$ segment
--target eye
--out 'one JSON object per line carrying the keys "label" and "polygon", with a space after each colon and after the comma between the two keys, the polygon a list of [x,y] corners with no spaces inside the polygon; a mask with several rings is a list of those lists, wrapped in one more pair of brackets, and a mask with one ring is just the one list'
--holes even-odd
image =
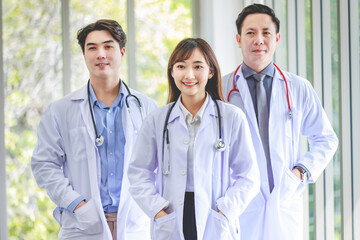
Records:
{"label": "eye", "polygon": [[270,35],[272,33],[268,32],[264,32],[264,35]]}
{"label": "eye", "polygon": [[194,67],[196,68],[194,69],[199,70],[203,68],[203,66],[199,65],[198,65]]}
{"label": "eye", "polygon": [[251,31],[248,32],[246,32],[247,35],[251,35],[255,33]]}
{"label": "eye", "polygon": [[94,47],[89,47],[88,50],[93,50],[97,49],[93,46]]}
{"label": "eye", "polygon": [[107,49],[113,48],[113,46],[109,45],[105,46],[106,50]]}
{"label": "eye", "polygon": [[181,64],[174,66],[178,69],[182,69],[186,68],[182,65]]}

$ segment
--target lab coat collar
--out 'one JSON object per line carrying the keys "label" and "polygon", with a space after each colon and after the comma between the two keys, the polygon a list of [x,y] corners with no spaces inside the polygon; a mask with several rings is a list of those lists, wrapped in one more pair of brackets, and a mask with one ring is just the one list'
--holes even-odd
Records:
{"label": "lab coat collar", "polygon": [[259,136],[259,134],[256,116],[252,99],[247,83],[242,70],[243,66],[243,64],[237,72],[237,74],[235,77],[237,81],[236,82],[236,86],[242,98],[244,105],[245,111],[247,115],[249,121],[253,126]]}
{"label": "lab coat collar", "polygon": [[[174,108],[173,108],[169,117],[168,123],[172,122],[173,121],[177,118],[183,119],[185,123],[185,117],[182,110],[180,106],[180,97],[179,97],[175,104]],[[203,115],[205,119],[206,117],[204,116],[211,114],[209,115],[217,116],[217,113],[214,108],[216,108],[216,107],[210,95],[208,93],[208,96],[207,96],[209,99],[207,106],[205,106],[205,109]],[[173,103],[171,103],[167,105],[169,105],[169,109],[171,107]]]}
{"label": "lab coat collar", "polygon": [[77,90],[72,93],[71,94],[71,100],[75,100],[73,101],[79,100],[83,100],[87,99],[87,85],[86,85],[81,88]]}

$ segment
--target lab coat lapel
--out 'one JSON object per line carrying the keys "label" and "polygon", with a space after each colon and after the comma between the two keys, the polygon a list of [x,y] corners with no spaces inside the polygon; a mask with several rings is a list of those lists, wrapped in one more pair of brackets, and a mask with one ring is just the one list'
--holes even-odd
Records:
{"label": "lab coat lapel", "polygon": [[238,72],[239,76],[240,76],[236,84],[243,101],[245,110],[243,111],[246,113],[248,120],[253,126],[253,127],[256,131],[256,132],[259,137],[259,133],[257,121],[254,107],[248,85],[245,78],[244,77],[242,71],[242,67],[241,67]]}
{"label": "lab coat lapel", "polygon": [[89,176],[97,176],[97,178],[89,177],[90,184],[91,190],[93,196],[99,196],[99,187],[101,179],[100,164],[100,159],[95,142],[95,132],[90,111],[89,106],[87,91],[87,85],[73,94],[72,99],[74,101],[81,101],[79,104],[81,115],[88,133],[89,137],[84,139],[86,145],[87,157],[89,169]]}
{"label": "lab coat lapel", "polygon": [[[168,122],[168,126],[169,126],[173,123],[172,122],[178,119],[180,123],[181,127],[187,130],[186,122],[185,121],[185,117],[180,107],[180,99],[179,97],[175,105],[170,114]],[[169,108],[171,107],[173,103],[172,102],[169,106]],[[159,124],[163,124],[165,123],[161,123]]]}
{"label": "lab coat lapel", "polygon": [[[207,106],[206,107],[204,111],[203,116],[201,119],[201,123],[199,127],[197,136],[205,129],[206,129],[209,124],[210,124],[213,117],[217,117],[217,112],[215,104],[210,95],[209,97],[209,101]],[[206,117],[209,116],[211,117]]]}

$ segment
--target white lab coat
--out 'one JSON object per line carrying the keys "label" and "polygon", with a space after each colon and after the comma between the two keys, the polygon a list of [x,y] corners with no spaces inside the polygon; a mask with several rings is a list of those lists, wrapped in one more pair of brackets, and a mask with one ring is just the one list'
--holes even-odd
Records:
{"label": "white lab coat", "polygon": [[[227,148],[222,152],[215,150],[214,143],[219,138],[218,131],[218,122],[216,106],[214,102],[210,100],[204,112],[194,143],[194,195],[195,211],[198,239],[210,240],[215,239],[239,239],[238,217],[252,199],[259,191],[259,173],[255,158],[255,154],[246,118],[242,112],[234,106],[218,101],[222,118],[222,136]],[[184,115],[179,106],[179,99],[171,112],[168,124],[170,145],[169,150],[164,148],[164,154],[170,156],[170,175],[162,175],[163,167],[162,154],[163,132],[165,117],[169,108],[169,104],[155,111],[145,120],[136,143],[129,167],[128,174],[130,185],[129,190],[134,199],[151,219],[169,202],[169,207],[165,210],[169,215],[152,221],[152,239],[161,240],[170,239],[174,240],[183,239],[183,207],[186,183],[187,157],[189,134]],[[226,217],[218,213],[218,209],[222,211]]]}
{"label": "white lab coat", "polygon": [[[31,164],[34,176],[39,186],[47,190],[48,195],[57,206],[65,209],[61,215],[58,207],[54,211],[54,216],[60,225],[59,239],[72,239],[97,240],[101,239],[108,240],[112,239],[103,211],[100,196],[101,169],[99,152],[95,144],[95,133],[88,103],[87,86],[84,87],[51,104],[43,115],[38,130],[38,142],[34,150]],[[132,116],[130,116],[125,105],[122,109],[122,121],[126,141],[124,157],[124,172],[117,218],[117,224],[118,239],[149,239],[150,233],[150,221],[133,200],[128,192],[129,183],[127,176],[127,169],[133,146],[142,123],[139,107],[134,97],[128,97]],[[133,90],[132,94],[136,95],[141,101],[145,115],[156,108],[155,102],[149,98]],[[87,203],[73,213],[65,208],[79,196],[85,197]]]}
{"label": "white lab coat", "polygon": [[[311,175],[309,182],[315,182],[329,162],[337,148],[338,141],[318,98],[310,83],[306,80],[288,72],[283,71],[288,83],[290,101],[293,114],[292,119],[288,115],[288,106],[286,98],[286,88],[284,80],[277,69],[273,79],[269,113],[269,146],[275,187],[270,195],[268,183],[266,160],[261,142],[255,113],[249,88],[240,68],[238,72],[239,78],[236,83],[237,88],[240,92],[231,93],[230,103],[240,107],[246,114],[251,131],[254,146],[256,150],[261,180],[261,192],[254,198],[240,218],[240,226],[248,231],[242,231],[241,239],[262,240],[275,240],[286,239],[303,240],[303,210],[302,197],[305,185],[291,172],[295,165],[300,163],[308,169]],[[234,72],[223,77],[223,91],[226,99],[233,86],[233,80]],[[301,134],[307,137],[310,144],[310,151],[301,156],[300,141]]]}

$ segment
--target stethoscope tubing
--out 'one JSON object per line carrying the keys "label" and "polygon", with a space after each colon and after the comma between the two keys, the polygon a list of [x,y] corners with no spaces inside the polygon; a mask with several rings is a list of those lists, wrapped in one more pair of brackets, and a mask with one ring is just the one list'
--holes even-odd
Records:
{"label": "stethoscope tubing", "polygon": [[[292,110],[290,102],[288,86],[287,80],[286,80],[285,76],[280,68],[274,63],[273,64],[280,73],[284,80],[286,88],[287,101],[289,112],[289,116],[291,119],[292,115]],[[233,82],[233,87],[228,94],[227,98],[227,102],[230,102],[230,97],[233,92],[239,92],[239,90],[236,86],[236,82],[235,78],[239,69],[240,69],[241,65],[241,63],[236,69],[233,75],[233,79],[232,84]]]}
{"label": "stethoscope tubing", "polygon": [[[168,122],[171,113],[173,109],[176,104],[176,101],[170,106],[165,119],[163,131],[163,142],[162,147],[163,167],[163,174],[167,176],[170,172],[170,163],[168,160],[165,168],[165,141],[168,147],[170,143],[169,137]],[[215,144],[215,149],[219,151],[224,151],[225,149],[225,144],[223,140],[222,139],[221,120],[221,115],[219,106],[217,102],[217,100],[213,99],[217,109],[218,121],[218,125],[219,137]]]}
{"label": "stethoscope tubing", "polygon": [[[93,125],[96,137],[96,144],[97,146],[101,146],[103,142],[103,137],[99,135],[96,126],[95,119],[91,102],[90,97],[90,80],[88,80],[87,88],[88,98],[89,108],[91,115]],[[130,114],[130,106],[128,102],[128,98],[131,97],[135,98],[136,102],[137,101],[140,111],[142,119],[143,119],[143,111],[141,102],[137,96],[133,95],[128,87],[125,83],[125,82],[120,79],[120,88],[122,82],[126,89],[128,94],[127,95],[125,98],[125,103],[127,108]]]}

